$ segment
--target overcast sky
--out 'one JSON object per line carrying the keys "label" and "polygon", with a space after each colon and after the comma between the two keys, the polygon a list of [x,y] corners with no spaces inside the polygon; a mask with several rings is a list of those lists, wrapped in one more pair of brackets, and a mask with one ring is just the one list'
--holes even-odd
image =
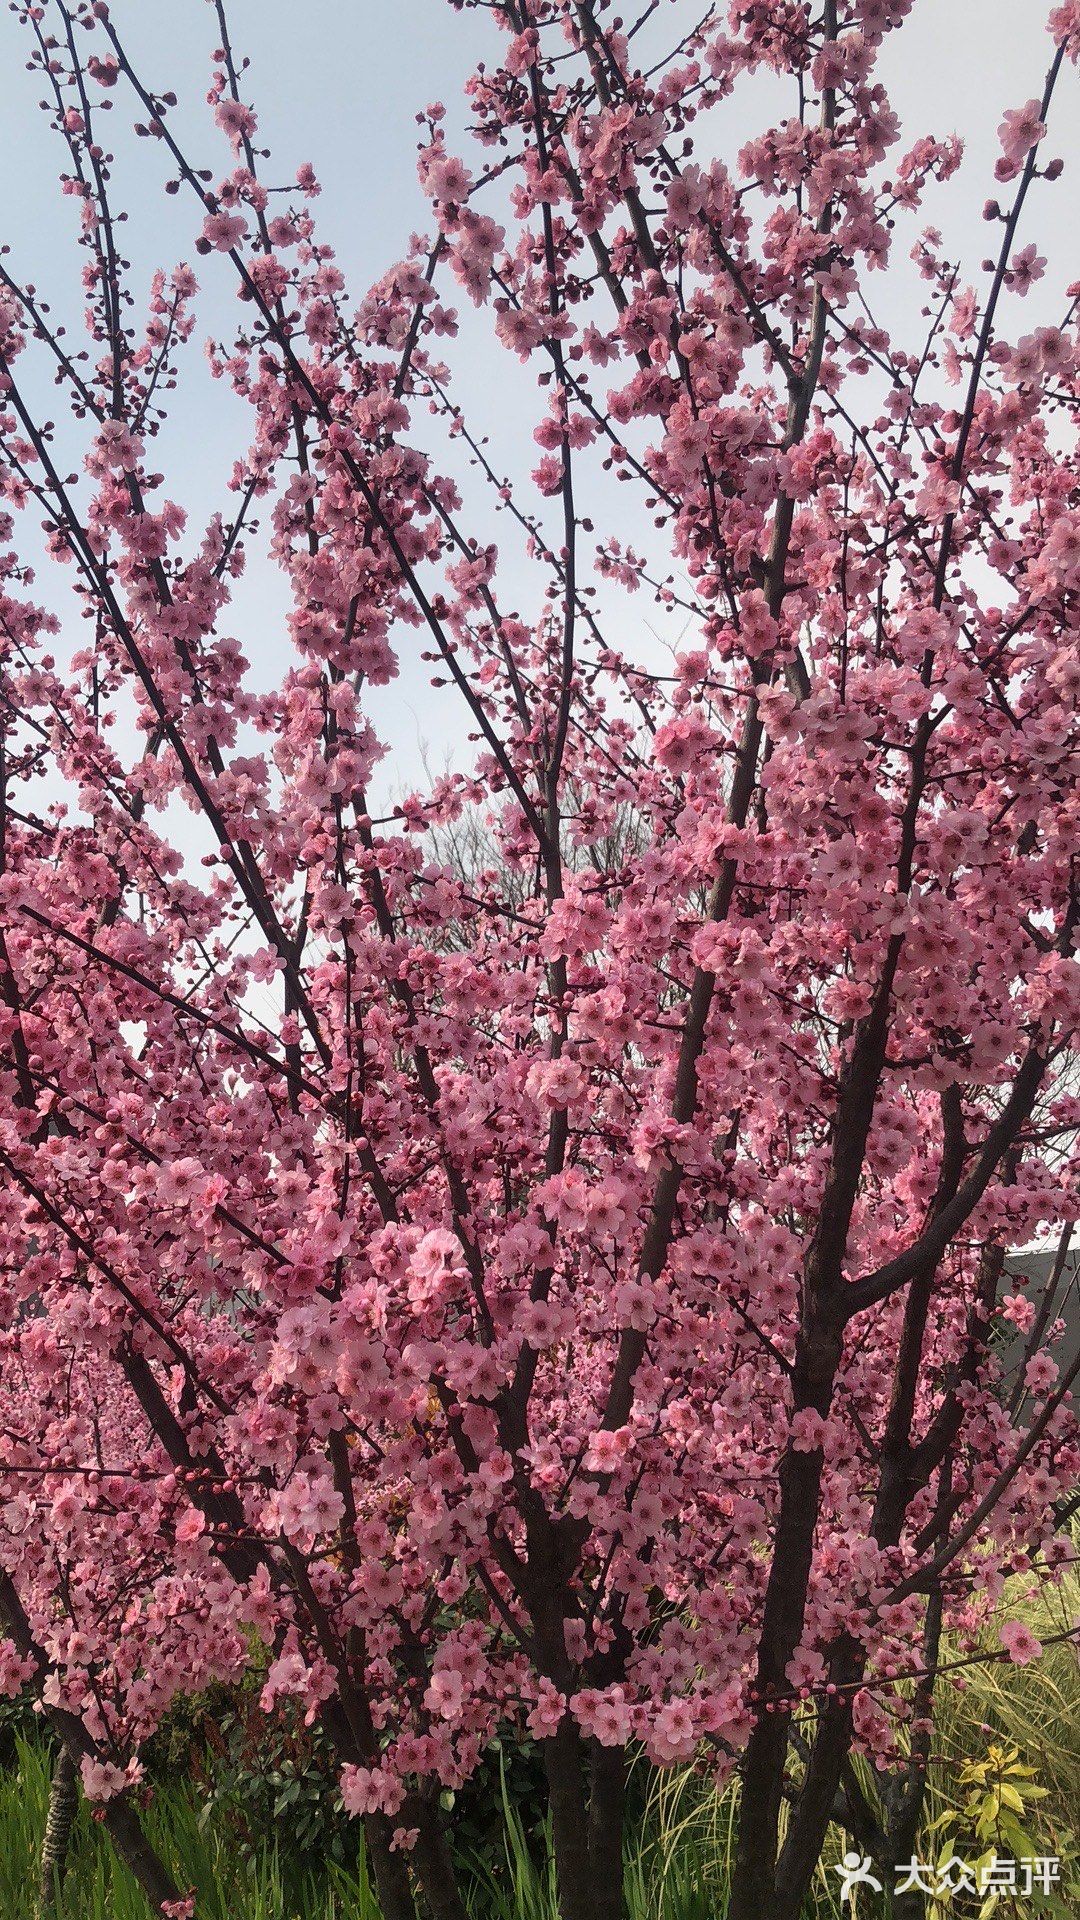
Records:
{"label": "overcast sky", "polygon": [[[447,102],[452,126],[462,121],[461,83],[498,36],[487,12],[458,13],[441,0],[235,0],[230,9],[236,47],[252,57],[244,90],[259,114],[260,138],[275,150],[274,178],[289,179],[300,161],[311,159],[325,190],[315,206],[321,233],[333,242],[357,296],[402,252],[409,233],[430,220],[415,173],[416,110],[437,97]],[[979,216],[992,181],[1001,111],[1039,93],[1050,53],[1043,0],[915,0],[908,24],[888,38],[882,68],[908,144],[922,132],[963,134],[968,154],[960,177],[932,195],[920,224],[933,220],[975,284],[991,233]],[[24,71],[28,39],[6,9],[0,15],[2,233],[14,273],[35,283],[58,311],[77,317],[79,253],[72,245],[72,206],[55,187],[63,152],[38,108],[41,79]],[[116,198],[131,214],[124,240],[143,287],[154,267],[192,259],[204,286],[202,332],[228,332],[235,315],[234,284],[228,262],[195,260],[192,203],[162,194],[162,156],[152,144],[129,138],[130,103],[120,87],[108,126],[117,151]],[[203,104],[216,25],[206,0],[113,0],[112,15],[149,84],[180,95],[177,120],[193,158],[224,171],[229,152]],[[188,508],[193,528],[225,500],[223,482],[245,441],[246,411],[208,380],[197,352],[189,350],[173,423],[156,457],[169,475],[168,493]],[[1020,239],[1036,238],[1051,257],[1051,273],[1029,302],[1018,332],[1057,316],[1063,284],[1078,275],[1075,208],[1080,129],[1075,72],[1060,89],[1048,147],[1068,162],[1064,181],[1038,192],[1032,220]],[[502,465],[525,473],[534,462],[528,436],[538,407],[505,353],[492,360],[483,328],[470,319],[454,353],[459,390],[477,426],[490,431]],[[406,657],[384,721],[394,732],[396,784],[417,772],[421,740],[437,762],[449,745],[419,661]],[[233,622],[262,677],[281,670],[280,593],[257,567],[239,595]],[[730,161],[749,134],[794,110],[788,94],[764,84],[740,89],[708,122],[709,145]],[[882,316],[912,346],[924,289],[905,258],[913,233],[901,247],[878,296]],[[657,14],[665,37],[701,13],[697,0],[680,0]],[[531,582],[523,569],[519,590],[526,618]],[[501,532],[498,525],[475,528],[484,538]]]}

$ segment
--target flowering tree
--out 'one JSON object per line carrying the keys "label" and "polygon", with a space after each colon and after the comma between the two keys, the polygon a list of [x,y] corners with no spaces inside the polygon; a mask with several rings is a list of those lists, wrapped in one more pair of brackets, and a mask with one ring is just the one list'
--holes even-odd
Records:
{"label": "flowering tree", "polygon": [[[104,3],[19,7],[77,211],[88,331],[79,347],[0,260],[0,481],[6,501],[0,631],[0,1247],[6,1329],[0,1348],[0,1684],[32,1684],[161,1914],[194,1910],[138,1830],[139,1749],[177,1693],[238,1676],[264,1646],[264,1706],[293,1695],[335,1743],[345,1805],[362,1820],[386,1920],[463,1914],[439,1804],[508,1725],[542,1745],[564,1920],[619,1915],[623,1788],[630,1751],[743,1781],[730,1920],[795,1920],[833,1818],[883,1862],[905,1857],[917,1831],[941,1632],[972,1633],[1012,1570],[1054,1567],[1079,1452],[1052,1304],[1001,1286],[1006,1251],[1075,1216],[1075,1100],[1063,1064],[1080,1015],[1076,790],[1080,517],[1068,438],[1078,382],[1074,318],[1024,334],[1022,298],[1046,264],[1026,233],[1053,198],[1046,125],[1080,47],[1077,0],[1052,13],[1044,95],[1003,113],[990,258],[970,286],[916,210],[961,161],[957,140],[902,139],[877,69],[912,0],[738,0],[700,15],[677,0],[621,23],[604,0],[499,0],[468,100],[467,161],[438,106],[420,116],[431,229],[357,306],[314,219],[315,176],[272,174],[219,0],[205,161],[174,134],[173,98],[134,66]],[[153,440],[198,320],[196,271],[163,268],[141,314],[122,252],[104,114],[130,106],[168,189],[187,196],[195,253],[220,255],[242,301],[236,338],[211,345],[212,369],[250,409],[251,431],[220,514],[193,531],[153,466]],[[378,690],[418,653],[469,736],[454,769],[377,818]],[[538,450],[505,479],[450,380],[461,300],[534,395]],[[276,567],[288,591],[287,668],[275,683],[230,632],[230,590],[247,563]],[[892,340],[873,304],[905,229],[927,289],[923,337]],[[722,150],[721,103],[768,73],[790,110],[735,154]],[[36,589],[20,527],[42,522],[62,587]],[[643,595],[684,628],[672,659],[650,641]],[[39,402],[43,363],[71,412],[56,429]],[[1010,1376],[998,1357],[1003,1320],[1027,1345]],[[854,1753],[880,1768],[879,1802],[858,1788]]]}

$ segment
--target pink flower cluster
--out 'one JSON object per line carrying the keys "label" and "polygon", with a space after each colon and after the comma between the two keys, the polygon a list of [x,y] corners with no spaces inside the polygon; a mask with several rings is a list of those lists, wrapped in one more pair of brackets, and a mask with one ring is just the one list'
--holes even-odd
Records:
{"label": "pink flower cluster", "polygon": [[[899,1766],[911,1709],[903,1677],[936,1660],[934,1617],[971,1636],[1006,1578],[1059,1565],[1054,1509],[1080,1462],[1057,1300],[1002,1274],[1007,1253],[1076,1218],[1079,1104],[1062,1065],[1080,1027],[1075,309],[1046,320],[1043,255],[1021,235],[1056,178],[1040,144],[1076,50],[1075,8],[1058,8],[1047,97],[1005,112],[997,180],[1013,185],[994,271],[969,288],[920,219],[923,194],[959,164],[955,141],[901,143],[882,58],[908,0],[849,0],[837,13],[760,0],[707,16],[655,67],[602,7],[494,9],[459,139],[441,105],[419,117],[429,232],[358,302],[313,217],[316,176],[274,177],[223,49],[210,88],[222,180],[186,155],[166,98],[146,91],[104,7],[33,55],[66,102],[53,118],[86,241],[86,354],[11,279],[0,313],[0,1694],[27,1687],[82,1750],[86,1794],[107,1805],[139,1779],[139,1754],[175,1698],[258,1669],[262,1708],[322,1727],[384,1892],[435,1872],[441,1813],[498,1737],[532,1735],[571,1799],[612,1757],[742,1772],[748,1855],[773,1873],[782,1795],[811,1858],[851,1752]],[[191,212],[193,244],[237,283],[239,319],[208,360],[249,429],[218,511],[200,528],[169,497],[153,451],[199,310],[190,268],[129,286],[114,246],[94,106],[66,110],[79,59],[114,99],[128,92]],[[445,773],[399,798],[386,687],[398,673],[447,706]],[[721,159],[714,136],[733,91],[755,112],[763,74],[792,107]],[[498,370],[478,398],[450,366],[463,287]],[[87,617],[73,636],[28,570],[45,516],[48,566],[66,564]],[[487,436],[504,379],[535,437],[507,478]],[[910,251],[927,329],[892,338],[876,289],[904,279]],[[63,461],[37,411],[43,365],[70,404]],[[257,552],[277,581],[255,624],[238,583]],[[784,1777],[794,1704],[814,1700],[814,1739]],[[1034,1635],[1012,1622],[1001,1641],[1013,1661],[1037,1658]],[[774,1911],[749,1879],[738,1912]]]}

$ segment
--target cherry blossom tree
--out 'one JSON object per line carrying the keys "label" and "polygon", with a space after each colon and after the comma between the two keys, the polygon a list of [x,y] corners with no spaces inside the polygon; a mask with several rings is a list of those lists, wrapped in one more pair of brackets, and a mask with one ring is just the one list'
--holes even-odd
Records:
{"label": "cherry blossom tree", "polygon": [[[881,77],[912,0],[672,0],[624,20],[603,0],[497,0],[465,105],[419,115],[429,229],[357,304],[316,219],[317,178],[275,173],[221,0],[212,0],[210,112],[198,152],[181,139],[166,76],[141,71],[102,0],[18,6],[82,249],[85,337],[73,338],[8,257],[0,260],[0,1166],[0,1619],[0,1688],[32,1687],[161,1915],[195,1909],[139,1828],[140,1751],[174,1698],[260,1666],[265,1710],[290,1697],[333,1741],[345,1806],[361,1820],[386,1920],[464,1915],[439,1796],[467,1781],[497,1733],[530,1734],[543,1751],[563,1920],[618,1920],[628,1758],[742,1780],[729,1920],[795,1920],[834,1819],[884,1864],[910,1853],[918,1830],[943,1632],[971,1646],[1013,1571],[1054,1577],[1080,1452],[1054,1300],[1003,1276],[1007,1251],[1076,1218],[1077,825],[1076,287],[1055,327],[1024,327],[1060,169],[1051,134],[1080,51],[1077,0],[1052,11],[1042,97],[1004,108],[986,261],[968,277],[918,211],[961,164],[959,141],[902,134]],[[241,307],[210,366],[251,418],[221,510],[193,528],[154,466],[155,440],[195,339],[203,268],[231,276]],[[194,265],[162,262],[146,304],[126,260],[108,128],[125,114],[190,216]],[[380,689],[418,661],[457,720],[456,761],[422,790],[382,804]],[[537,445],[507,477],[453,379],[458,330],[478,328],[530,399]],[[242,573],[273,568],[288,599],[280,674],[230,608]],[[916,271],[925,287],[923,331],[898,339],[878,320],[883,288]],[[723,105],[755,90],[788,106],[736,153],[723,146]],[[66,411],[58,426],[41,400],[46,369]]]}

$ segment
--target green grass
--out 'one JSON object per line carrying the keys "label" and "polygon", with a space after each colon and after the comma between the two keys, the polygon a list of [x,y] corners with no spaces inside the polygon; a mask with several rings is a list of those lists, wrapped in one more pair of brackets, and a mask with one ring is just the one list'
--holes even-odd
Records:
{"label": "green grass", "polygon": [[[362,1860],[352,1873],[332,1861],[321,1874],[311,1871],[298,1882],[286,1873],[274,1847],[248,1858],[236,1846],[223,1815],[205,1816],[191,1792],[173,1785],[155,1793],[144,1815],[148,1836],[186,1888],[196,1888],[200,1920],[380,1920]],[[649,1790],[645,1814],[633,1837],[626,1864],[627,1920],[715,1920],[725,1907],[734,1813],[732,1795],[717,1796],[693,1773],[662,1776]],[[3,1920],[39,1920],[36,1898],[39,1854],[49,1792],[49,1756],[43,1745],[22,1739],[17,1742],[18,1768],[0,1772],[0,1914]],[[463,1879],[470,1909],[478,1920],[558,1920],[550,1846],[538,1860],[515,1809],[507,1802],[504,1808],[503,1857],[463,1860]],[[102,1827],[81,1804],[57,1920],[147,1920],[148,1909],[139,1889],[114,1854]],[[816,1909],[822,1920],[836,1912],[831,1899]]]}
{"label": "green grass", "polygon": [[[1022,1668],[1000,1660],[974,1666],[965,1673],[963,1688],[939,1685],[935,1713],[935,1747],[939,1764],[930,1771],[931,1817],[955,1806],[954,1781],[963,1762],[983,1756],[990,1742],[1012,1745],[1034,1770],[1047,1798],[1040,1804],[1039,1821],[1045,1851],[1068,1853],[1080,1837],[1080,1644],[1075,1640],[1046,1646],[1039,1661]],[[1000,1649],[998,1629],[1004,1619],[1022,1618],[1040,1639],[1049,1640],[1073,1629],[1080,1620],[1080,1570],[1073,1566],[1056,1585],[1020,1578],[1010,1583],[1003,1605],[981,1639],[988,1654]]]}
{"label": "green grass", "polygon": [[[156,1790],[144,1815],[147,1835],[182,1883],[197,1890],[200,1920],[378,1920],[378,1912],[362,1863],[352,1876],[332,1865],[324,1875],[307,1874],[296,1884],[295,1876],[287,1875],[275,1846],[250,1859],[236,1846],[224,1820],[206,1820],[193,1796],[177,1785]],[[49,1756],[44,1746],[21,1739],[17,1741],[18,1768],[0,1772],[0,1913],[4,1920],[37,1920],[38,1859],[46,1815],[50,1774]],[[57,1920],[147,1920],[148,1908],[140,1889],[113,1851],[104,1830],[81,1803]]]}

